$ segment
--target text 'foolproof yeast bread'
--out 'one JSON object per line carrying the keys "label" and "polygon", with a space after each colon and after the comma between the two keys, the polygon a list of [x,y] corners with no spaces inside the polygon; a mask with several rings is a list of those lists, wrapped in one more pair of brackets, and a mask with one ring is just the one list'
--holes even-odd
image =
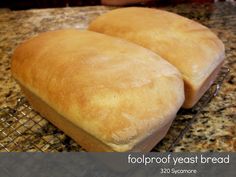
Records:
{"label": "text 'foolproof yeast bread'", "polygon": [[174,67],[154,53],[135,44],[119,39],[93,32],[68,29],[43,33],[21,44],[14,52],[12,63],[12,72],[14,77],[22,87],[24,92],[32,106],[50,121],[70,136],[82,146],[89,151],[148,151],[163,138],[169,128],[171,123],[184,100],[184,88],[181,74]]}
{"label": "text 'foolproof yeast bread'", "polygon": [[191,108],[200,98],[210,86],[214,80],[223,62],[224,54],[224,46],[214,33],[204,26],[198,23],[178,15],[166,11],[148,8],[129,7],[131,8],[123,8],[114,10],[100,16],[90,24],[89,29],[98,32],[126,39],[149,49],[155,52],[175,66],[183,75],[185,83],[185,95],[186,99],[183,107],[187,108]]}

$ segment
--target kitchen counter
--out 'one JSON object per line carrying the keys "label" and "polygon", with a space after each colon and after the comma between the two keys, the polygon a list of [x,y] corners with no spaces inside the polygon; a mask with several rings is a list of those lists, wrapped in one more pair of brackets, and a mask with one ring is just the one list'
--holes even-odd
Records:
{"label": "kitchen counter", "polygon": [[[186,4],[162,8],[195,20],[209,27],[213,32],[217,34],[224,43],[226,48],[226,58],[225,65],[229,67],[230,71],[219,92],[203,110],[188,132],[184,136],[182,140],[174,147],[173,151],[236,151],[236,49],[236,3],[219,2],[212,4]],[[16,46],[24,40],[41,32],[58,29],[71,28],[84,29],[93,18],[115,7],[95,6],[92,7],[60,8],[51,9],[19,11],[11,11],[4,9],[0,9],[0,109],[7,106],[12,108],[16,105],[17,99],[23,96],[23,95],[15,81],[11,78],[10,67],[11,56]],[[61,150],[69,150],[63,147]],[[33,140],[35,135],[31,135]]]}

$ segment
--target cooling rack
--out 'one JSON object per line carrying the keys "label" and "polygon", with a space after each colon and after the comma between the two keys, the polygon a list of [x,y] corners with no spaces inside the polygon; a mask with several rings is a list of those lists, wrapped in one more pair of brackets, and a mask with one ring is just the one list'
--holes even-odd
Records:
{"label": "cooling rack", "polygon": [[[0,152],[50,152],[73,151],[85,151],[79,145],[49,122],[41,116],[37,112],[33,110],[25,98],[19,98],[17,104],[14,108],[6,107],[0,110]],[[180,109],[169,131],[165,137],[157,146],[153,148],[152,152],[159,152],[172,151],[175,146],[181,140],[184,135],[195,121],[202,110],[211,100],[215,96],[216,96],[223,82],[229,71],[228,67],[223,67],[217,78],[213,84],[196,105],[191,109]]]}

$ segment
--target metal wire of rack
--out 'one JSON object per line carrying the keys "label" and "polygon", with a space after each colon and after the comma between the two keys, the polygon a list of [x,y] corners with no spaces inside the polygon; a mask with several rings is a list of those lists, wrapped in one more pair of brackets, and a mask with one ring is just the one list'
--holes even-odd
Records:
{"label": "metal wire of rack", "polygon": [[[25,98],[20,98],[17,103],[17,105],[13,108],[6,107],[0,110],[0,152],[27,151],[36,152],[48,152],[71,151],[84,151],[84,149],[61,131],[33,110]],[[203,109],[211,100],[218,92],[223,82],[229,71],[228,67],[223,67],[216,80],[209,90],[208,90],[194,108],[186,110],[184,109],[180,109],[175,120],[174,121],[171,128],[166,136],[152,151],[156,152],[165,151],[172,151],[176,144],[181,140],[184,135],[189,129]]]}

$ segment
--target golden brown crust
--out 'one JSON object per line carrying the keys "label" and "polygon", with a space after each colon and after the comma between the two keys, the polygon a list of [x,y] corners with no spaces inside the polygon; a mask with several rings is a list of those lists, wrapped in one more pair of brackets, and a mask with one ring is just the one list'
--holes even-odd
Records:
{"label": "golden brown crust", "polygon": [[[100,16],[91,23],[88,30],[90,30],[103,33],[114,36],[123,38],[138,44],[151,50],[157,53],[162,57],[178,68],[183,75],[186,86],[184,86],[189,88],[190,92],[186,93],[186,101],[184,105],[188,105],[188,108],[193,106],[206,90],[203,93],[201,88],[211,73],[222,63],[224,56],[224,45],[217,37],[217,36],[204,26],[198,23],[178,15],[166,11],[147,8],[130,7],[128,8],[117,9]],[[198,98],[194,96],[198,94]]]}
{"label": "golden brown crust", "polygon": [[74,30],[70,29],[44,33],[25,42],[15,50],[12,61],[12,73],[18,82],[57,112],[78,127],[103,143],[115,151],[127,151],[154,132],[173,120],[174,115],[182,104],[184,99],[184,91],[182,79],[180,74],[174,67],[152,52],[139,46],[120,39],[93,32]]}
{"label": "golden brown crust", "polygon": [[47,104],[34,94],[23,86],[21,84],[21,88],[27,98],[27,99],[32,107],[43,116],[45,117],[53,124],[72,138],[88,151],[91,152],[110,152],[113,150],[105,144],[100,141],[92,136],[87,132],[83,131],[82,129],[71,122],[66,118],[61,115],[53,109]]}
{"label": "golden brown crust", "polygon": [[[21,84],[21,87],[24,93],[31,105],[36,111],[40,112],[41,115],[45,117],[52,123],[57,127],[63,131],[67,133],[66,134],[72,138],[85,149],[90,152],[114,152],[115,150],[110,147],[93,136],[88,132],[83,131],[80,127],[72,123],[66,118],[61,115],[53,109],[47,104],[34,94],[23,86]],[[149,136],[140,142],[139,142],[128,151],[137,152],[148,152],[165,136],[169,129],[172,123],[171,119],[167,124],[154,132]],[[123,151],[122,149],[118,149],[115,151]],[[176,117],[173,114],[172,118]]]}

